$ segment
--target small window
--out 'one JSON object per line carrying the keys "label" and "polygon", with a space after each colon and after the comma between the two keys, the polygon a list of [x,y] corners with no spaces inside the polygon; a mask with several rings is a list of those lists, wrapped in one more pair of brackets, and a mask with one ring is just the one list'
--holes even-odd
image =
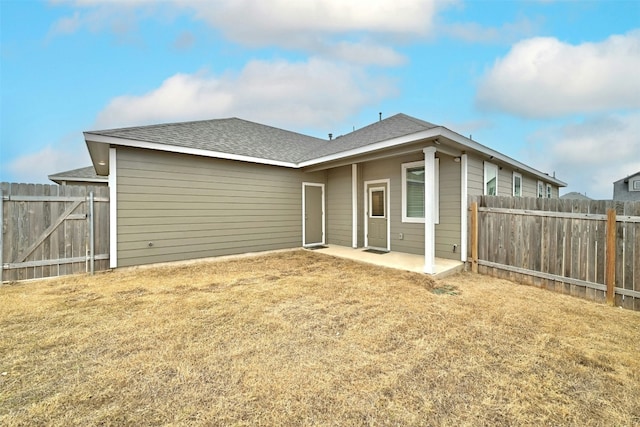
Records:
{"label": "small window", "polygon": [[546,196],[547,198],[551,198],[552,196],[552,186],[549,184],[547,184],[546,187]]}
{"label": "small window", "polygon": [[375,218],[373,217],[385,218],[385,199],[384,188],[372,188],[370,191],[370,217]]}
{"label": "small window", "polygon": [[497,165],[485,161],[484,166],[484,195],[498,195],[498,169]]}
{"label": "small window", "polygon": [[544,196],[544,184],[542,181],[538,181],[537,186],[537,197],[539,198],[543,198]]}
{"label": "small window", "polygon": [[513,175],[513,196],[520,197],[522,196],[522,176],[520,173],[514,172]]}
{"label": "small window", "polygon": [[629,187],[633,190],[630,191],[640,191],[640,179],[636,179],[635,181],[634,179],[632,186]]}

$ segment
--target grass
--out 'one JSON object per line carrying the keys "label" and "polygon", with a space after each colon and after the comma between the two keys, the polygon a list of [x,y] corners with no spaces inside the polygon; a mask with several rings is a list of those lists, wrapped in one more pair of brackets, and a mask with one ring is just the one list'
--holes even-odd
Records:
{"label": "grass", "polygon": [[640,425],[640,314],[501,280],[465,273],[436,282],[423,275],[374,267],[307,251],[294,251],[238,260],[165,267],[120,270],[89,276],[72,276],[0,287],[0,425],[358,425]]}

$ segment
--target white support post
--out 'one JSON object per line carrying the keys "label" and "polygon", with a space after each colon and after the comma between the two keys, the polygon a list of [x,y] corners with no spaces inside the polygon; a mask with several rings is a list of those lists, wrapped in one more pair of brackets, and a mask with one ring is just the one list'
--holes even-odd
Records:
{"label": "white support post", "polygon": [[357,226],[358,222],[357,217],[357,189],[358,179],[357,175],[358,171],[358,166],[354,163],[352,166],[352,248],[356,249],[358,246],[358,237]]}
{"label": "white support post", "polygon": [[425,174],[424,179],[425,183],[424,196],[424,207],[425,229],[424,233],[425,241],[425,249],[424,272],[428,274],[435,274],[435,221],[434,215],[435,197],[435,159],[436,147],[427,147],[423,149],[425,160],[424,170]]}
{"label": "white support post", "polygon": [[116,152],[116,148],[109,148],[109,188],[110,196],[109,207],[110,215],[109,213],[110,227],[110,268],[116,268],[117,264],[118,250],[117,245],[118,241],[117,230],[117,175]]}
{"label": "white support post", "polygon": [[468,161],[467,154],[462,154],[460,163],[461,171],[461,230],[460,237],[461,235],[460,248],[460,258],[462,262],[467,262],[468,220]]}

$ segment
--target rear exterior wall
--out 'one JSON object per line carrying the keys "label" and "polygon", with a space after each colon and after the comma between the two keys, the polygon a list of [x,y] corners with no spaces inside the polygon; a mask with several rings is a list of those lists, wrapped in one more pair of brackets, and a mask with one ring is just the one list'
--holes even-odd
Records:
{"label": "rear exterior wall", "polygon": [[118,266],[128,266],[298,247],[302,246],[302,181],[324,183],[324,173],[306,174],[294,169],[173,153],[118,147],[116,152],[117,196],[117,228]]}
{"label": "rear exterior wall", "polygon": [[[484,161],[498,165],[497,196],[513,196],[513,174],[516,172],[512,166],[473,155],[468,155],[468,196],[484,195]],[[546,198],[546,186],[549,182],[522,171],[520,171],[522,178],[522,197],[537,197],[537,189],[538,181],[542,181],[544,185],[545,196]],[[552,191],[551,198],[559,198],[559,189],[557,185],[552,184]]]}
{"label": "rear exterior wall", "polygon": [[[402,222],[402,164],[412,162],[424,160],[424,154],[421,152],[402,156],[359,164],[358,201],[359,207],[358,223],[364,222],[364,182],[373,180],[390,179],[389,193],[390,199],[390,246],[392,251],[402,252],[422,255],[424,251],[424,223],[408,223]],[[435,253],[436,257],[460,260],[460,255],[457,249],[460,245],[460,217],[461,213],[460,202],[460,164],[455,162],[454,158],[438,152],[439,164],[439,222],[435,227]],[[359,233],[363,234],[363,227],[359,227]],[[454,253],[454,244],[457,250]]]}

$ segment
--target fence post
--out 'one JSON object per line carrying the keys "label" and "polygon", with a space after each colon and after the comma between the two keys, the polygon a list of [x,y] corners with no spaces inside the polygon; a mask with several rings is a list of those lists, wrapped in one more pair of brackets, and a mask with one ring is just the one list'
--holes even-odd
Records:
{"label": "fence post", "polygon": [[471,205],[471,248],[472,268],[472,272],[478,273],[478,203],[474,201]]}
{"label": "fence post", "polygon": [[615,306],[615,280],[616,258],[616,209],[608,209],[607,214],[606,243],[606,258],[605,273],[606,295],[607,304],[611,306]]}

